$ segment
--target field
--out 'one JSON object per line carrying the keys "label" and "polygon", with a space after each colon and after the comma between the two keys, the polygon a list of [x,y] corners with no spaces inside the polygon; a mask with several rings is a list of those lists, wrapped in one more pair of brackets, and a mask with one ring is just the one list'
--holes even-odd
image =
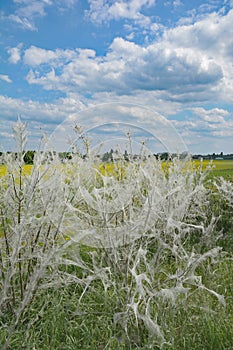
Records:
{"label": "field", "polygon": [[[11,161],[5,166],[0,166],[0,327],[0,344],[2,349],[61,350],[104,350],[155,349],[194,350],[232,350],[233,343],[233,184],[233,161],[215,160],[209,173],[205,173],[209,161],[182,164],[177,158],[169,163],[168,171],[164,171],[166,165],[155,160],[136,163],[122,161],[116,168],[109,164],[97,164],[77,158],[61,164],[56,156],[47,163],[38,159],[34,166],[25,165],[19,154],[19,162]],[[206,186],[206,181],[217,181],[217,185]]]}
{"label": "field", "polygon": [[[194,167],[194,168],[198,168],[201,166],[203,170],[205,170],[209,167],[211,167],[210,174],[211,178],[216,176],[220,177],[221,176],[229,180],[233,180],[233,160],[213,160],[215,161],[211,162],[208,160],[201,161],[197,160],[199,161],[193,161]],[[100,171],[103,173],[107,172],[111,172],[111,164],[107,163],[105,164],[103,163],[100,168]],[[25,174],[30,174],[32,167],[32,165],[24,165],[23,170]],[[6,168],[4,165],[0,165],[0,177],[5,175],[6,173]]]}
{"label": "field", "polygon": [[[32,165],[24,165],[23,168],[23,174],[26,175],[30,175],[32,169]],[[8,173],[7,172],[6,166],[2,165],[0,165],[0,177],[4,176]]]}
{"label": "field", "polygon": [[[233,179],[233,160],[214,160],[212,164],[212,168],[210,176],[212,177],[216,176],[220,176],[224,177],[224,178],[232,181]],[[210,164],[211,163],[207,160],[204,160],[203,163],[203,169],[206,169]],[[195,161],[198,167],[200,165],[200,161]]]}

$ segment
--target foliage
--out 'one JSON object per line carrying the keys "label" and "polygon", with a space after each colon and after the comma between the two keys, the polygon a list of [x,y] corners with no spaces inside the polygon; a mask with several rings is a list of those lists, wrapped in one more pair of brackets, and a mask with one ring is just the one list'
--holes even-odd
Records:
{"label": "foliage", "polygon": [[33,164],[34,156],[35,155],[35,151],[29,150],[26,152],[25,152],[24,156],[24,160],[25,164]]}

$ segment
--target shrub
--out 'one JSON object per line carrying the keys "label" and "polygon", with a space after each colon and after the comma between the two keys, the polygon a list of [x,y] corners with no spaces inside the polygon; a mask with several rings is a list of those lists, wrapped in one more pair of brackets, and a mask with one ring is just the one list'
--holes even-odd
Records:
{"label": "shrub", "polygon": [[[173,343],[173,337],[164,316],[175,309],[184,308],[196,294],[207,293],[224,305],[224,298],[209,286],[203,272],[203,265],[208,273],[221,257],[221,250],[216,243],[218,236],[213,234],[218,219],[211,210],[213,191],[204,185],[206,174],[199,170],[193,169],[190,159],[182,160],[177,157],[169,161],[165,167],[160,160],[150,158],[144,161],[128,162],[123,157],[119,160],[115,170],[108,173],[100,170],[91,156],[83,160],[78,153],[61,160],[57,153],[35,152],[31,173],[24,173],[26,140],[26,126],[19,120],[14,129],[18,151],[16,159],[10,154],[5,155],[4,162],[8,171],[0,180],[1,229],[0,244],[1,285],[0,290],[0,303],[2,316],[10,314],[12,322],[8,327],[4,348],[8,347],[20,321],[27,313],[36,298],[43,294],[44,289],[56,290],[62,286],[78,287],[76,314],[86,317],[97,312],[101,315],[100,307],[112,319],[115,339],[118,345],[142,347],[144,343],[160,347]],[[226,183],[217,189],[225,196]],[[86,299],[91,306],[87,308]]]}

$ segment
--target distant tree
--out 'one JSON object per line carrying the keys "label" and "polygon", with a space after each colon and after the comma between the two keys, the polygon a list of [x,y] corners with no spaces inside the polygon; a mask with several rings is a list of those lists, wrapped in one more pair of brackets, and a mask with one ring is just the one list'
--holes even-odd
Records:
{"label": "distant tree", "polygon": [[25,153],[24,158],[25,165],[26,164],[33,164],[34,157],[35,151],[29,150]]}
{"label": "distant tree", "polygon": [[68,159],[68,160],[72,159],[72,153],[70,152],[60,152],[59,154],[59,158],[62,160]]}
{"label": "distant tree", "polygon": [[160,157],[161,160],[168,160],[169,156],[169,153],[167,152],[165,152],[161,154]]}
{"label": "distant tree", "polygon": [[106,162],[109,161],[110,157],[111,159],[111,154],[108,152],[107,152],[103,154],[102,161]]}

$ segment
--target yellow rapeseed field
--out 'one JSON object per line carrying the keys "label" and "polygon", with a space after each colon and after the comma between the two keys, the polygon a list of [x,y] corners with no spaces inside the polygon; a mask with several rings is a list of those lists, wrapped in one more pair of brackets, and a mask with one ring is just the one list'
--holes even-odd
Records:
{"label": "yellow rapeseed field", "polygon": [[6,167],[3,165],[1,165],[0,168],[0,177],[5,176],[7,172]]}
{"label": "yellow rapeseed field", "polygon": [[[193,166],[193,167],[197,169],[201,166],[202,170],[206,170],[207,167],[211,167],[212,171],[213,171],[213,175],[221,176],[222,175],[228,174],[233,176],[233,160],[215,160],[211,162],[208,160],[204,160],[202,161],[198,160],[194,160],[193,162],[192,160]],[[102,175],[113,176],[120,178],[123,178],[125,173],[123,168],[122,165],[115,163],[102,163],[99,167],[100,172]],[[23,168],[23,175],[30,175],[32,168],[33,165],[24,165]],[[7,173],[7,169],[5,165],[0,165],[0,177],[4,177]],[[163,166],[164,167],[165,166],[165,162]]]}
{"label": "yellow rapeseed field", "polygon": [[[32,169],[32,165],[24,165],[23,168],[23,175],[30,175]],[[0,168],[0,177],[5,176],[7,173],[7,169],[5,165],[1,165]]]}

